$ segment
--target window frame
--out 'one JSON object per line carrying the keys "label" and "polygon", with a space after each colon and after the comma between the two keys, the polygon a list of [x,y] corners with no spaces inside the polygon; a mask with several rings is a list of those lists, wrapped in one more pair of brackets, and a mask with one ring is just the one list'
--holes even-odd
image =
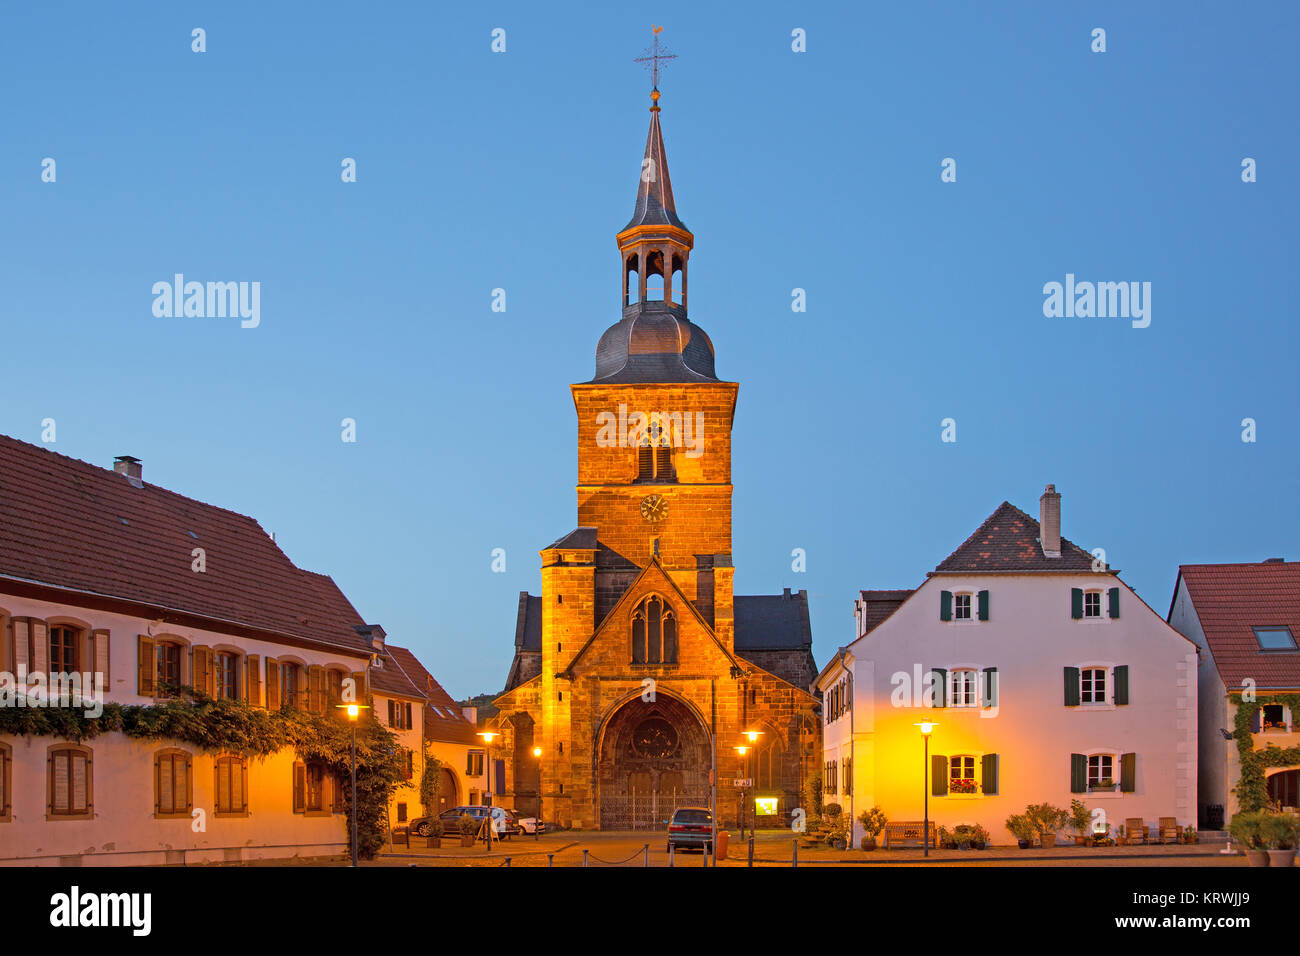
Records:
{"label": "window frame", "polygon": [[[82,629],[66,623],[47,624],[46,630],[47,658],[47,677],[57,674],[72,674],[79,673],[81,669],[81,644],[84,633]],[[55,665],[55,633],[67,635],[69,640],[60,641],[59,666]],[[65,659],[65,650],[71,658],[71,665]]]}
{"label": "window frame", "polygon": [[[1090,589],[1084,588],[1083,593],[1082,620],[1105,620],[1106,616],[1102,613],[1103,605],[1102,598],[1104,591],[1100,589]],[[1096,611],[1092,614],[1089,613],[1090,599],[1095,599]]]}
{"label": "window frame", "polygon": [[[213,818],[232,818],[247,817],[249,813],[248,772],[248,758],[238,754],[223,753],[216,756],[213,762],[214,783],[213,800]],[[240,770],[242,806],[238,809],[221,809],[222,805],[221,800],[222,796],[220,784],[221,768],[223,764],[232,764]]]}
{"label": "window frame", "polygon": [[[1085,793],[1094,795],[1108,793],[1120,793],[1120,779],[1116,772],[1121,760],[1121,753],[1109,750],[1098,750],[1084,753],[1086,762],[1085,783]],[[1111,786],[1103,788],[1094,785],[1094,760],[1098,761],[1098,773],[1095,779],[1098,783],[1104,779],[1111,779]],[[1100,773],[1101,760],[1109,761],[1110,773],[1108,777]]]}
{"label": "window frame", "polygon": [[[85,820],[93,819],[94,813],[93,782],[93,752],[88,746],[64,742],[50,745],[47,749],[47,760],[46,785],[47,789],[46,812],[46,821]],[[69,761],[68,767],[69,775],[68,790],[69,808],[66,812],[55,809],[55,788],[56,760],[65,755]],[[81,810],[71,810],[71,801],[74,790],[72,774],[72,756],[80,757],[84,762],[85,782],[84,786],[85,808]]]}
{"label": "window frame", "polygon": [[[1272,654],[1279,653],[1295,653],[1300,652],[1300,644],[1288,625],[1259,625],[1251,628],[1260,652]],[[1284,632],[1291,643],[1291,647],[1266,647],[1260,638],[1261,632],[1270,633]]]}
{"label": "window frame", "polygon": [[[947,796],[960,797],[975,797],[982,796],[981,784],[982,770],[982,754],[963,753],[948,756],[948,791]],[[954,769],[958,766],[958,761],[969,761],[969,774],[954,775]],[[962,791],[954,790],[954,781],[970,781],[972,789],[968,791]],[[966,770],[967,766],[963,765],[961,769]]]}
{"label": "window frame", "polygon": [[[1080,666],[1079,706],[1093,707],[1113,703],[1109,696],[1113,691],[1110,668],[1104,665]],[[1101,682],[1100,699],[1096,699],[1097,689],[1097,679],[1094,675],[1101,674]],[[1085,694],[1094,698],[1085,700]]]}
{"label": "window frame", "polygon": [[[213,649],[211,653],[211,664],[213,679],[213,695],[215,699],[239,700],[239,673],[241,669],[241,656],[233,651],[221,649]],[[220,665],[223,659],[228,660],[230,664],[229,675],[225,674],[223,669]],[[223,693],[226,676],[229,676],[230,694]]]}
{"label": "window frame", "polygon": [[[153,818],[158,819],[192,819],[194,798],[193,779],[193,754],[181,748],[164,748],[155,752],[153,764],[154,774],[153,788],[154,792],[154,807]],[[173,798],[171,810],[163,810],[160,798],[161,769],[164,760],[168,761],[174,774],[174,763],[177,758],[183,758],[186,789],[186,803],[183,809],[176,809],[174,782],[173,777]]]}
{"label": "window frame", "polygon": [[[948,670],[946,684],[947,706],[952,708],[971,709],[980,709],[983,705],[983,694],[981,684],[980,670],[975,667],[958,667]],[[964,689],[969,692],[969,703],[958,703],[958,675],[969,675],[969,681],[964,680],[960,683],[969,685]]]}
{"label": "window frame", "polygon": [[[629,658],[632,667],[676,667],[680,662],[680,638],[679,617],[673,604],[657,592],[651,592],[640,599],[628,614],[630,647]],[[657,604],[657,630],[654,647],[656,659],[650,660],[652,647],[651,604]],[[667,652],[671,643],[671,653]]]}

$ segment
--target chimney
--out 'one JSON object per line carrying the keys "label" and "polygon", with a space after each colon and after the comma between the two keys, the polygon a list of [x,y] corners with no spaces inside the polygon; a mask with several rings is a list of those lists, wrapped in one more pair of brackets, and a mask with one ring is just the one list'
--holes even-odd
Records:
{"label": "chimney", "polygon": [[355,625],[354,630],[366,640],[368,646],[377,651],[383,649],[386,633],[382,626],[377,625]]}
{"label": "chimney", "polygon": [[477,725],[478,721],[478,708],[475,706],[462,706],[462,714],[467,722]]}
{"label": "chimney", "polygon": [[113,471],[127,478],[136,487],[142,487],[142,461],[132,456],[119,456],[115,458]]}
{"label": "chimney", "polygon": [[1056,492],[1054,484],[1047,484],[1044,492],[1040,497],[1040,542],[1044,556],[1048,558],[1059,558],[1061,554],[1061,537],[1060,528],[1061,506],[1061,495]]}

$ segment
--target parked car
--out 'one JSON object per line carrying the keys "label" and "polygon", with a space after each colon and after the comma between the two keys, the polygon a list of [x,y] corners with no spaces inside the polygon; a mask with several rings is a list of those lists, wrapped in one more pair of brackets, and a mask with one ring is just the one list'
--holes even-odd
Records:
{"label": "parked car", "polygon": [[514,811],[510,811],[514,822],[518,825],[521,832],[527,835],[536,835],[548,832],[548,825],[536,817],[530,816],[520,816]]}
{"label": "parked car", "polygon": [[[480,821],[489,815],[493,808],[489,806],[459,806],[439,813],[437,819],[442,823],[444,835],[456,834],[459,820],[464,814],[473,817],[476,821]],[[419,836],[428,836],[430,831],[430,817],[420,817],[410,821],[409,825],[411,832]]]}
{"label": "parked car", "polygon": [[713,822],[711,811],[704,807],[682,807],[675,811],[669,824],[667,846],[668,852],[673,852],[674,848],[698,848],[705,852],[712,852]]}

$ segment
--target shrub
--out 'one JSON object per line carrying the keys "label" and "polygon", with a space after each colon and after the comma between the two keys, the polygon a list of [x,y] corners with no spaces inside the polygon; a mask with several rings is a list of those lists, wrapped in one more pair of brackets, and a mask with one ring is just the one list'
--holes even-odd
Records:
{"label": "shrub", "polygon": [[878,806],[874,806],[870,809],[859,814],[858,820],[867,835],[873,838],[877,837],[884,829],[888,821],[885,815]]}
{"label": "shrub", "polygon": [[1263,824],[1268,812],[1260,810],[1241,811],[1233,815],[1229,825],[1229,831],[1233,839],[1247,849],[1256,850],[1266,849],[1267,845],[1263,833]]}
{"label": "shrub", "polygon": [[1027,842],[1032,841],[1035,835],[1035,830],[1033,825],[1026,814],[1013,814],[1006,819],[1005,824],[1006,828],[1018,842]]}
{"label": "shrub", "polygon": [[1064,826],[1070,818],[1068,813],[1063,809],[1047,803],[1026,806],[1025,815],[1029,820],[1034,832],[1040,837],[1046,834],[1055,833]]}
{"label": "shrub", "polygon": [[462,836],[475,835],[480,827],[480,823],[471,814],[463,814],[456,823],[459,831]]}
{"label": "shrub", "polygon": [[1087,836],[1091,825],[1091,814],[1088,808],[1081,800],[1073,799],[1070,808],[1069,817],[1071,825],[1080,837]]}
{"label": "shrub", "polygon": [[829,821],[833,823],[839,820],[843,813],[843,809],[840,804],[833,802],[825,804],[823,810],[823,814]]}
{"label": "shrub", "polygon": [[1294,817],[1290,814],[1272,813],[1267,813],[1261,822],[1261,838],[1267,845],[1269,849],[1282,850],[1296,849],[1297,837],[1297,825]]}

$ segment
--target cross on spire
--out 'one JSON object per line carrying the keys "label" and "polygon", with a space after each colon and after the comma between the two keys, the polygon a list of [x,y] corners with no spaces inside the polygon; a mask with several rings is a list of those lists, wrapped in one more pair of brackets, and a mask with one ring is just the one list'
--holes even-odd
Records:
{"label": "cross on spire", "polygon": [[635,58],[634,62],[642,63],[650,72],[652,77],[652,99],[658,100],[658,84],[660,71],[666,64],[660,62],[676,59],[676,55],[668,51],[666,47],[660,47],[659,35],[664,28],[652,25],[653,39],[652,47],[646,49],[641,57]]}

